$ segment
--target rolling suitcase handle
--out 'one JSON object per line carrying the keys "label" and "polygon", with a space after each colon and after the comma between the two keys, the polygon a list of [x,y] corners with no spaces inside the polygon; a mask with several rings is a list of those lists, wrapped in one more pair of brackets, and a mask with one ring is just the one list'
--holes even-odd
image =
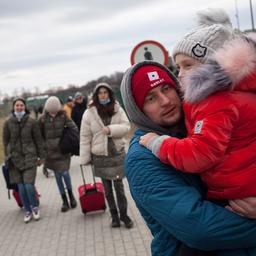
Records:
{"label": "rolling suitcase handle", "polygon": [[[83,169],[83,165],[80,165],[81,172],[84,185],[86,185],[86,183]],[[93,169],[93,165],[91,165],[92,174],[93,178],[93,182],[96,189],[96,182],[94,173]]]}

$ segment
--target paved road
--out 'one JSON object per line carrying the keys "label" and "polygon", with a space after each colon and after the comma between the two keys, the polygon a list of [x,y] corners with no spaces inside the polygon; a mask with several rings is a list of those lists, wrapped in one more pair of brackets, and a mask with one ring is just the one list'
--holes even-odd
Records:
{"label": "paved road", "polygon": [[[0,175],[0,256],[55,256],[59,255],[64,256],[82,255],[89,256],[146,256],[150,255],[150,246],[151,236],[131,198],[126,179],[125,184],[127,195],[129,208],[128,212],[135,223],[135,227],[129,230],[124,227],[114,229],[110,227],[110,216],[109,212],[93,214],[83,215],[81,211],[80,206],[65,213],[60,212],[61,204],[61,200],[57,188],[54,177],[46,178],[39,167],[36,185],[41,195],[41,220],[37,222],[32,221],[26,225],[23,221],[24,211],[19,209],[13,198],[8,200],[7,193],[2,175]],[[82,182],[80,171],[78,164],[77,157],[73,157],[71,167],[72,180],[77,199],[78,195],[77,188]],[[87,171],[86,179],[89,180],[90,176]]]}

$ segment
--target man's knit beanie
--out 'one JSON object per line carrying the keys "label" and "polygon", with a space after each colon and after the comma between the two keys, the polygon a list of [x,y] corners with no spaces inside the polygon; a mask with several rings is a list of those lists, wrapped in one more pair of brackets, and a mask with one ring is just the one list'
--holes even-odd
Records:
{"label": "man's knit beanie", "polygon": [[147,95],[153,88],[165,85],[170,85],[176,88],[176,83],[168,73],[163,69],[158,66],[154,65],[146,65],[139,67],[134,73],[131,80],[131,87],[134,98],[137,105],[142,111],[144,103],[144,102]]}
{"label": "man's knit beanie", "polygon": [[234,38],[235,34],[229,17],[226,12],[220,9],[206,9],[208,10],[201,11],[197,13],[197,20],[198,26],[194,30],[183,37],[177,44],[174,48],[173,55],[174,61],[177,54],[184,54],[196,59],[203,63],[210,56],[218,49],[224,45],[228,41]]}

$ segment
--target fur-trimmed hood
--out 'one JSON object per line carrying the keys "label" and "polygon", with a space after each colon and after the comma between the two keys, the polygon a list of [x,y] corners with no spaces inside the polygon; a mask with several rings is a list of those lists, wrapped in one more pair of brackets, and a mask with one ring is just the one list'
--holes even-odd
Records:
{"label": "fur-trimmed hood", "polygon": [[200,101],[211,95],[219,91],[229,90],[244,91],[252,91],[256,92],[256,40],[252,38],[238,38],[233,40],[219,50],[205,63],[190,73],[190,74],[184,82],[184,101],[192,103]]}

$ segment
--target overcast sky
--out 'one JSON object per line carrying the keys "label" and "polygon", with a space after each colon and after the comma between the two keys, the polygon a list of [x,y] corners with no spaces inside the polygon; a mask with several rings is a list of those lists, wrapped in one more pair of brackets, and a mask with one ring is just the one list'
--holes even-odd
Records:
{"label": "overcast sky", "polygon": [[[18,94],[24,90],[34,92],[37,87],[42,92],[51,87],[61,86],[65,87],[71,83],[80,86],[103,75],[109,75],[117,71],[125,71],[130,65],[130,57],[132,49],[140,42],[146,40],[154,40],[159,42],[171,53],[173,46],[178,39],[192,28],[194,24],[194,15],[196,11],[210,7],[222,8],[228,12],[234,27],[238,27],[235,4],[237,2],[239,21],[241,30],[252,28],[251,21],[249,0],[134,0],[124,1],[118,0],[0,0],[0,94],[8,93],[10,95]],[[256,18],[256,0],[252,0],[255,20]]]}

